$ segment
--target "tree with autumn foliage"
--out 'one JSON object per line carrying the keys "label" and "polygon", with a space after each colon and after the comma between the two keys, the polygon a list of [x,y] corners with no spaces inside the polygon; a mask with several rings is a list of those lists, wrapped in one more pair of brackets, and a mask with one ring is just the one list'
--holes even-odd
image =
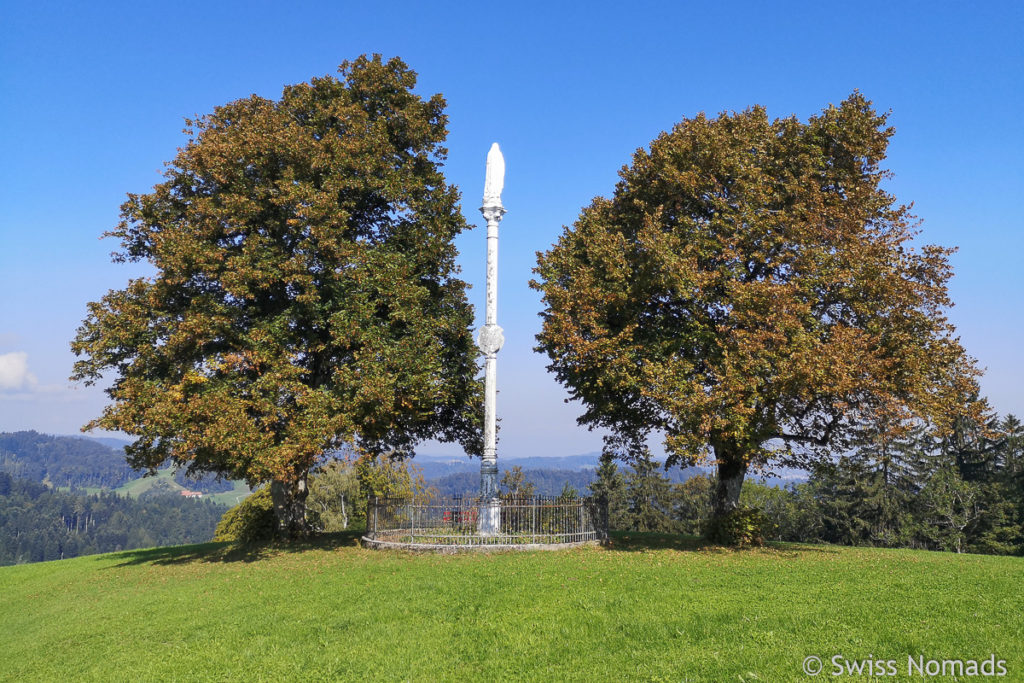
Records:
{"label": "tree with autumn foliage", "polygon": [[539,348],[551,358],[549,368],[585,407],[580,424],[609,429],[608,448],[627,457],[642,455],[648,435],[662,435],[669,464],[712,464],[716,465],[715,516],[720,517],[736,509],[745,474],[777,464],[807,466],[844,447],[866,425],[892,425],[897,432],[923,422],[941,433],[962,411],[984,409],[965,400],[976,391],[977,368],[961,347],[947,318],[950,248],[914,245],[915,218],[881,186],[890,173],[881,166],[893,129],[858,92],[803,123],[794,117],[770,120],[761,106],[738,113],[686,119],[636,153],[610,198],[596,197],[549,251],[539,255],[534,286],[544,296]]}
{"label": "tree with autumn foliage", "polygon": [[413,93],[417,75],[400,60],[375,56],[341,64],[338,77],[327,76],[285,88],[279,101],[253,95],[214,109],[213,113],[188,123],[188,140],[151,193],[130,196],[121,208],[121,223],[107,235],[121,240],[117,261],[148,261],[156,274],[138,279],[94,302],[71,347],[78,356],[72,379],[92,384],[111,372],[110,403],[85,429],[119,430],[137,437],[127,451],[132,466],[153,470],[169,459],[195,472],[216,472],[254,485],[269,481],[282,535],[304,535],[309,528],[304,516],[308,471],[326,453],[347,445],[369,453],[408,454],[419,441],[429,438],[461,442],[471,454],[480,452],[480,386],[470,328],[474,316],[455,262],[454,237],[468,226],[459,210],[459,193],[442,176],[447,119],[441,94],[425,99]]}

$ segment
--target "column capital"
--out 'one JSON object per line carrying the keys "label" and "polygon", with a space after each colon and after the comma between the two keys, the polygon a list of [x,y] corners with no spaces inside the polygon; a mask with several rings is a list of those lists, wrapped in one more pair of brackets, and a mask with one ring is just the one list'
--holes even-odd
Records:
{"label": "column capital", "polygon": [[480,207],[481,212],[489,224],[493,222],[500,222],[504,214],[508,212],[506,210],[501,204],[499,199],[496,203],[487,203]]}

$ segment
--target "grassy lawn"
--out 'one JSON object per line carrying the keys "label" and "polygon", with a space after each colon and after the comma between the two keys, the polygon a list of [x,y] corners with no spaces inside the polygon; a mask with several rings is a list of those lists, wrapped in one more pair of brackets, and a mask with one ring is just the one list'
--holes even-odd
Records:
{"label": "grassy lawn", "polygon": [[246,551],[216,544],[134,551],[0,569],[0,680],[135,680],[216,679],[249,680],[558,680],[774,681],[811,680],[800,671],[805,656],[816,655],[826,661],[822,678],[832,680],[830,657],[895,659],[905,681],[907,657],[983,659],[993,653],[1006,661],[1007,680],[1024,680],[1024,559],[822,546],[779,546],[750,552],[705,548],[686,538],[633,534],[617,537],[611,548],[584,548],[569,551],[443,556],[374,551],[358,548],[354,535],[336,535],[304,546]]}

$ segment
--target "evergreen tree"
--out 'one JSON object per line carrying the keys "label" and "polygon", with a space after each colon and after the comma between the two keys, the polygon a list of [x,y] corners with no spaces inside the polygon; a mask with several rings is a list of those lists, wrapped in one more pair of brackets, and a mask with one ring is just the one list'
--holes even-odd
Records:
{"label": "evergreen tree", "polygon": [[1000,467],[1007,481],[1020,482],[1024,472],[1024,424],[1014,414],[1007,414],[999,424],[999,430],[1001,434],[1001,439],[997,452],[997,459]]}
{"label": "evergreen tree", "polygon": [[1003,498],[1008,502],[1012,519],[1012,528],[1010,534],[1013,538],[1013,552],[1020,554],[1024,553],[1024,424],[1012,414],[1007,414],[1000,424],[1001,440],[997,453],[1000,470],[1000,487]]}
{"label": "evergreen tree", "polygon": [[675,526],[670,514],[672,504],[671,497],[671,484],[668,478],[662,475],[659,464],[655,462],[648,451],[644,450],[632,460],[632,471],[626,476],[626,490],[629,503],[628,514],[629,529],[640,531],[653,531],[666,532],[673,531]]}
{"label": "evergreen tree", "polygon": [[704,533],[706,525],[711,516],[712,510],[712,498],[714,483],[708,476],[697,475],[680,484],[674,484],[671,489],[672,511],[673,518],[677,521],[679,530],[683,533],[698,535]]}
{"label": "evergreen tree", "polygon": [[909,545],[914,534],[913,508],[916,499],[926,483],[929,472],[934,468],[934,443],[926,425],[918,423],[894,430],[886,429],[875,425],[861,432],[854,455],[865,467],[861,470],[860,493],[862,498],[857,505],[863,543],[888,547],[897,547]]}
{"label": "evergreen tree", "polygon": [[625,479],[616,465],[614,455],[606,450],[600,457],[600,464],[596,472],[597,478],[590,486],[592,494],[599,503],[607,506],[607,524],[609,529],[614,530],[628,528],[629,518],[629,507]]}
{"label": "evergreen tree", "polygon": [[1002,438],[998,451],[998,458],[1005,481],[1012,487],[1014,498],[1024,497],[1024,424],[1014,414],[1007,414],[1000,424],[1000,430]]}
{"label": "evergreen tree", "polygon": [[873,423],[863,426],[858,433],[852,450],[835,462],[817,467],[812,475],[808,491],[814,498],[820,511],[822,540],[852,545],[873,545],[889,547],[906,547],[920,544],[917,509],[919,496],[931,474],[942,462],[937,446],[928,425],[922,422],[898,424]]}
{"label": "evergreen tree", "polygon": [[992,481],[998,467],[998,455],[999,437],[998,416],[986,415],[979,417],[968,415],[957,415],[953,421],[953,429],[942,439],[941,446],[944,465],[954,466],[965,481],[987,483]]}
{"label": "evergreen tree", "polygon": [[864,502],[869,496],[866,490],[867,484],[874,474],[867,464],[856,458],[842,457],[834,464],[817,466],[811,478],[815,496],[820,507],[822,522],[822,541],[847,545],[864,545],[870,537],[868,529],[869,522],[864,521],[865,515]]}
{"label": "evergreen tree", "polygon": [[1006,473],[1006,460],[1014,458],[1006,450],[1006,438],[997,415],[985,415],[982,419],[958,414],[952,432],[942,440],[940,454],[941,466],[933,477],[934,483],[921,501],[928,507],[923,516],[923,534],[944,549],[997,554],[1007,554],[1017,550],[1021,534],[1019,510],[1013,498],[1014,488]]}

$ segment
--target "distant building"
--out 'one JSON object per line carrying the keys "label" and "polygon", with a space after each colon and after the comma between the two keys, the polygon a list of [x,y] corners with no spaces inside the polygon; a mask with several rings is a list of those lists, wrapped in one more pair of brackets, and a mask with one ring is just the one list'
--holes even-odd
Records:
{"label": "distant building", "polygon": [[202,492],[186,490],[182,490],[180,493],[181,496],[189,498],[200,498],[204,495]]}

